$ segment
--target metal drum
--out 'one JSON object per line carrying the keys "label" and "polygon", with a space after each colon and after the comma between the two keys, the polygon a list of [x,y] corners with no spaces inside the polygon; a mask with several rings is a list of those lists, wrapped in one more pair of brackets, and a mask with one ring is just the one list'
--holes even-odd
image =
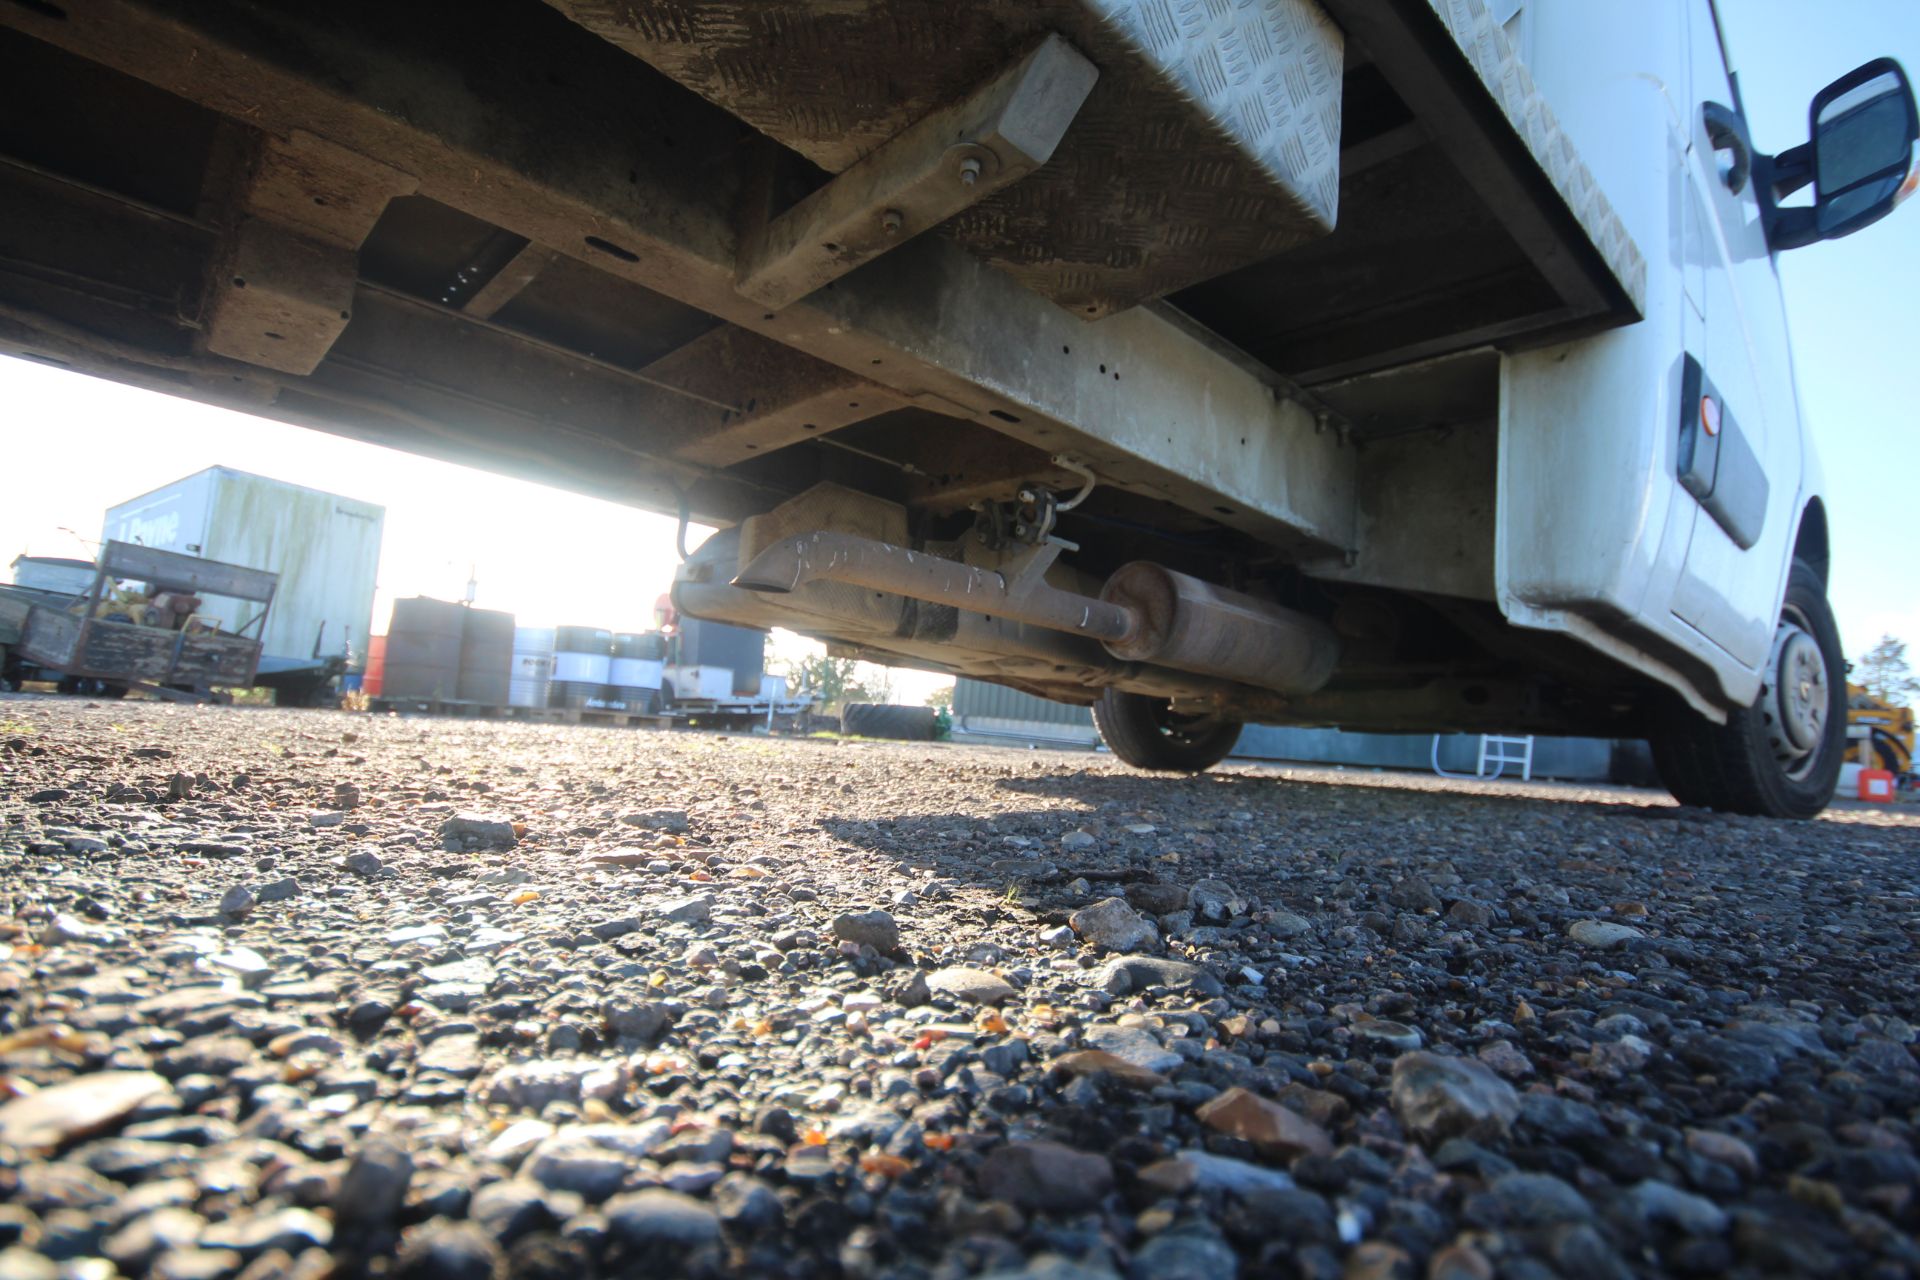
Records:
{"label": "metal drum", "polygon": [[518,707],[544,707],[548,705],[557,631],[553,628],[515,627],[509,689],[509,704]]}
{"label": "metal drum", "polygon": [[382,697],[446,701],[457,697],[467,610],[460,604],[424,597],[395,600],[388,630],[382,682]]}
{"label": "metal drum", "polygon": [[659,708],[665,649],[664,637],[657,633],[622,633],[615,636],[610,671],[611,696],[610,708],[653,715]]}
{"label": "metal drum", "polygon": [[505,612],[467,608],[465,614],[459,673],[457,684],[459,700],[498,708],[508,703],[515,631],[513,615]]}
{"label": "metal drum", "polygon": [[613,637],[610,631],[590,627],[562,626],[556,632],[549,705],[570,708],[600,708],[606,705],[609,689]]}

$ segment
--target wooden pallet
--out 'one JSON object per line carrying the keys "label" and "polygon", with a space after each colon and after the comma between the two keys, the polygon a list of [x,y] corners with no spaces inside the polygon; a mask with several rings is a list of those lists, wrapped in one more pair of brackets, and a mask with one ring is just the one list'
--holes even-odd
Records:
{"label": "wooden pallet", "polygon": [[596,708],[512,707],[504,708],[504,714],[509,718],[545,723],[579,724],[618,727],[645,727],[666,728],[672,725],[672,718],[661,714],[621,711]]}
{"label": "wooden pallet", "polygon": [[481,719],[509,719],[540,723],[576,724],[617,727],[669,727],[672,719],[664,715],[590,708],[530,707],[456,700],[379,697],[368,699],[371,712]]}

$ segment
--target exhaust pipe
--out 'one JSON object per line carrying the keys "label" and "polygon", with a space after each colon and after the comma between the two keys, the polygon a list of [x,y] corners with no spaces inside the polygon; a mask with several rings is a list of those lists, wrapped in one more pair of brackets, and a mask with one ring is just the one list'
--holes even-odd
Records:
{"label": "exhaust pipe", "polygon": [[1043,576],[1060,549],[1050,544],[1034,548],[1010,574],[971,566],[850,534],[820,531],[785,538],[764,549],[731,583],[753,591],[785,594],[816,580],[845,583],[1096,639],[1116,658],[1211,676],[1281,693],[1309,693],[1325,685],[1338,657],[1338,639],[1330,627],[1314,618],[1147,562],[1132,562],[1114,573],[1097,599],[1050,586]]}

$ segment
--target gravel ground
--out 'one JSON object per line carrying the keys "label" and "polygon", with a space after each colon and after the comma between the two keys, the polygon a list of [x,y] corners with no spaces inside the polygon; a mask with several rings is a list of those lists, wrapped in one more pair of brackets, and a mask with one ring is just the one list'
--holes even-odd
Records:
{"label": "gravel ground", "polygon": [[648,1275],[1442,1278],[1918,1274],[1920,816],[1874,810],[1789,825],[1685,811],[1644,793],[1447,785],[1428,779],[1265,769],[1177,779],[1133,776],[1101,757],[961,747],[759,739],[7,697],[0,714],[0,1279],[372,1275],[463,1279]]}

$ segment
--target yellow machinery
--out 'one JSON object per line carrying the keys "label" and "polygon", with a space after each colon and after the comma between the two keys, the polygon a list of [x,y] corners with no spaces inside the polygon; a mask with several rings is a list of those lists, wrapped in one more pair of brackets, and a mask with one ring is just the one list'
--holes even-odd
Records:
{"label": "yellow machinery", "polygon": [[1866,767],[1888,770],[1898,778],[1913,768],[1916,737],[1914,712],[1908,707],[1887,705],[1859,686],[1849,684],[1848,737],[1849,741],[1848,758]]}

